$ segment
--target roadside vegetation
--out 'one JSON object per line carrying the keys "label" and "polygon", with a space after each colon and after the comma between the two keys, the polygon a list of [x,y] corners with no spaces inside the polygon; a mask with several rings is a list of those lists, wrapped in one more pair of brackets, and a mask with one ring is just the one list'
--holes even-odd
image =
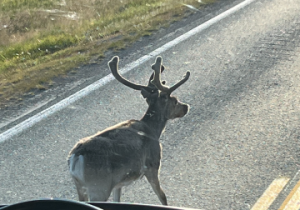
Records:
{"label": "roadside vegetation", "polygon": [[88,62],[92,57],[100,59],[108,49],[118,50],[122,49],[142,36],[149,35],[154,31],[169,24],[173,21],[182,17],[189,8],[193,7],[198,8],[204,4],[212,2],[212,0],[201,1],[193,0],[1,0],[0,5],[0,103],[13,97],[19,96],[32,88],[44,89],[46,84],[51,84],[51,79],[63,74],[77,66]]}

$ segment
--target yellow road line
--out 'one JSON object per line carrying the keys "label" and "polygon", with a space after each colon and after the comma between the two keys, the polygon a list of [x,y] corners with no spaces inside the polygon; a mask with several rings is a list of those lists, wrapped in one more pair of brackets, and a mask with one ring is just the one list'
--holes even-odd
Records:
{"label": "yellow road line", "polygon": [[299,210],[300,208],[300,179],[298,182],[290,193],[280,207],[279,210]]}
{"label": "yellow road line", "polygon": [[251,209],[252,210],[267,210],[279,194],[288,182],[290,179],[286,177],[282,177],[274,180],[255,204]]}

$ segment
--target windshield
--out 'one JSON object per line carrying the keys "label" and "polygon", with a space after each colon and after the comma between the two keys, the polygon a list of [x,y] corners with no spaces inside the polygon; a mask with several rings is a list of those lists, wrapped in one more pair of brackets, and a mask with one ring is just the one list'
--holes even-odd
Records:
{"label": "windshield", "polygon": [[55,198],[85,201],[101,201],[167,205],[200,209],[299,209],[299,146],[300,22],[300,0],[222,0],[218,1],[166,0],[102,0],[96,1],[76,0],[1,0],[0,5],[0,205],[42,198]]}

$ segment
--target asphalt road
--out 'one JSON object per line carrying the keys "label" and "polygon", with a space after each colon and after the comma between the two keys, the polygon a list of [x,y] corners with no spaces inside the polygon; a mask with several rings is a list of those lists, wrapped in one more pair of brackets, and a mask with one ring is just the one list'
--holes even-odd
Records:
{"label": "asphalt road", "polygon": [[[168,70],[162,75],[169,85],[183,76],[187,70],[191,71],[191,78],[173,94],[182,101],[191,105],[190,113],[186,117],[169,122],[161,140],[163,147],[162,167],[160,177],[170,205],[206,209],[250,209],[274,180],[279,177],[294,178],[299,169],[300,109],[300,0],[258,0],[245,8],[167,51],[162,54],[164,64]],[[77,199],[76,192],[68,172],[66,158],[69,151],[80,138],[84,137],[124,120],[141,118],[147,107],[140,93],[124,86],[115,80],[95,92],[47,118],[34,126],[0,145],[0,203],[8,203],[37,198],[53,197]],[[144,178],[123,189],[122,201],[152,204],[161,204]],[[152,72],[150,67],[155,58],[124,75],[132,81],[145,83]]]}

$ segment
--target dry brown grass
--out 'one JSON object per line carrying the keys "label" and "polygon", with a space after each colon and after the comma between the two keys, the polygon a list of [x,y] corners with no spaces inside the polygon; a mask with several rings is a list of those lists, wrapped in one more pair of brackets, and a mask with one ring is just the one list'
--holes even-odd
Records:
{"label": "dry brown grass", "polygon": [[[3,100],[23,93],[32,88],[36,88],[41,87],[41,84],[49,82],[54,77],[65,73],[69,70],[80,64],[87,62],[91,56],[97,56],[101,57],[106,50],[111,48],[119,49],[134,41],[138,38],[168,24],[184,14],[187,8],[184,4],[192,5],[198,8],[201,6],[197,1],[193,0],[73,0],[1,0],[0,9],[0,99]],[[112,37],[121,37],[117,41]]]}

